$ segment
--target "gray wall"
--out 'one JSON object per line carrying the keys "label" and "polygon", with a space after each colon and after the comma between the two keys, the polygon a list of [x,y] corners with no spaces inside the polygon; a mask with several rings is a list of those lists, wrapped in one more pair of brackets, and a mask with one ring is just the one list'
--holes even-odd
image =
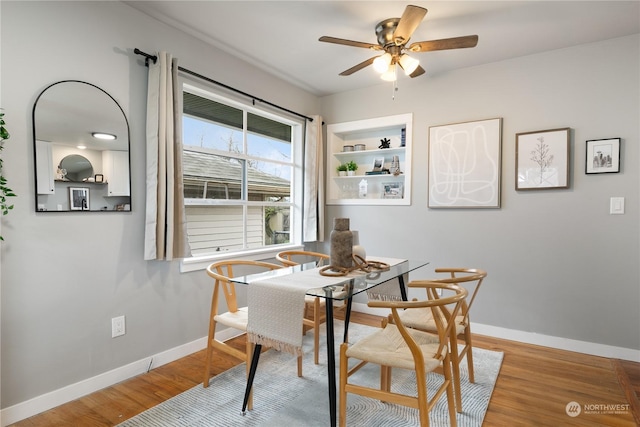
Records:
{"label": "gray wall", "polygon": [[[183,66],[267,100],[305,114],[317,114],[320,105],[317,98],[228,55],[150,18],[121,2],[13,2],[1,1],[2,104],[11,137],[3,153],[5,173],[17,195],[14,209],[2,222],[1,328],[1,404],[4,408],[206,336],[212,286],[204,272],[180,274],[178,262],[143,262],[145,128],[147,71],[142,57],[132,54],[135,47],[149,53],[162,49],[173,53]],[[36,96],[49,84],[64,79],[79,79],[98,85],[118,100],[128,117],[131,129],[132,187],[132,212],[78,214],[34,213],[33,151],[31,113]],[[111,339],[111,317],[126,315],[127,335]]]}
{"label": "gray wall", "polygon": [[[466,265],[486,268],[490,275],[477,303],[474,320],[488,325],[639,350],[639,233],[638,195],[639,39],[635,36],[408,81],[403,79],[394,102],[388,85],[318,99],[117,2],[0,2],[2,25],[1,102],[12,136],[4,151],[5,172],[18,195],[13,213],[2,219],[1,306],[1,343],[2,409],[205,336],[211,286],[203,272],[179,274],[177,262],[143,262],[144,137],[146,74],[141,58],[132,54],[134,46],[148,52],[164,48],[179,57],[182,65],[304,114],[322,112],[327,124],[407,112],[414,112],[413,203],[407,207],[327,207],[328,224],[334,216],[349,216],[369,254],[428,258],[433,264],[418,274],[428,276],[433,266]],[[119,101],[132,124],[132,213],[35,214],[31,112],[36,95],[51,82],[78,78],[101,86]],[[427,138],[428,126],[503,116],[502,210],[427,210]],[[517,193],[514,189],[514,133],[563,127],[572,127],[572,177],[570,190]],[[622,136],[622,173],[584,176],[584,140]],[[127,315],[127,335],[110,339],[110,318]],[[610,196],[626,197],[626,215],[608,216]]]}
{"label": "gray wall", "polygon": [[[400,79],[396,96],[392,101],[390,84],[322,98],[322,110],[327,124],[410,112],[414,113],[412,206],[402,207],[378,207],[375,216],[367,206],[329,206],[326,210],[327,221],[340,216],[350,217],[352,228],[359,230],[360,242],[369,254],[430,259],[431,266],[410,278],[428,278],[435,267],[475,267],[487,269],[489,275],[475,304],[472,321],[486,325],[636,350],[640,349],[639,206],[639,51],[639,39],[637,35],[460,70],[442,75],[424,76],[417,80]],[[430,126],[492,118],[503,117],[502,209],[427,209],[427,162],[428,130]],[[515,133],[551,129],[571,127],[570,189],[515,192]],[[621,172],[616,174],[585,175],[585,140],[622,137]],[[613,196],[626,197],[625,215],[609,215],[609,199]]]}

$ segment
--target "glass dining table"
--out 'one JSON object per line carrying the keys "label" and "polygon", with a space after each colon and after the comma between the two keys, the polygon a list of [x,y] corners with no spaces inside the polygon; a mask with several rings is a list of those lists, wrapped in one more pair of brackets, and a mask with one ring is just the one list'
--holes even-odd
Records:
{"label": "glass dining table", "polygon": [[[345,314],[343,343],[347,341],[351,309],[353,296],[372,289],[396,279],[398,280],[400,298],[407,300],[405,277],[408,273],[428,265],[428,261],[418,260],[396,260],[397,262],[382,270],[373,268],[369,271],[355,272],[343,277],[335,276],[327,277],[328,285],[307,290],[306,295],[328,299],[325,305],[326,315],[325,319],[327,344],[327,358],[330,425],[335,427],[337,422],[336,365],[333,313],[333,305],[330,301],[342,301],[347,300],[347,306]],[[283,268],[260,273],[231,278],[231,282],[250,286],[252,282],[268,279],[276,279],[283,276],[298,275],[302,278],[308,275],[310,270],[317,270],[320,276],[320,268],[313,263],[307,263]],[[256,345],[252,359],[243,406],[244,413],[257,367],[260,354],[260,346]],[[372,259],[376,260],[375,256],[367,259]]]}

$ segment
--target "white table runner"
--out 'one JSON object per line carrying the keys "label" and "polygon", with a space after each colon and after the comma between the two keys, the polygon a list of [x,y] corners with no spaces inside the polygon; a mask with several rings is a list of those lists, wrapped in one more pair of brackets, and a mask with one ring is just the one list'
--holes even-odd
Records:
{"label": "white table runner", "polygon": [[[305,295],[311,289],[316,289],[339,284],[351,277],[356,277],[366,273],[355,271],[346,276],[334,277],[322,276],[319,272],[319,268],[273,278],[269,278],[251,282],[248,287],[248,303],[249,309],[247,331],[248,340],[253,343],[267,346],[281,351],[285,351],[298,356],[302,354],[302,335]],[[376,258],[370,260],[381,261],[393,266],[406,260],[389,258]]]}

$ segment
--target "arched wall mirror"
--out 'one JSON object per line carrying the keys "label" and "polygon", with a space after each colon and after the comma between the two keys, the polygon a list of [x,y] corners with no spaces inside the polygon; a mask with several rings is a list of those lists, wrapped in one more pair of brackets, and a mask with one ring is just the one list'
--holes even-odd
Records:
{"label": "arched wall mirror", "polygon": [[129,126],[124,112],[115,99],[102,89],[90,83],[73,80],[67,80],[54,83],[43,90],[36,100],[33,110],[33,127],[35,160],[36,208],[37,212],[84,211],[131,211],[130,185]]}

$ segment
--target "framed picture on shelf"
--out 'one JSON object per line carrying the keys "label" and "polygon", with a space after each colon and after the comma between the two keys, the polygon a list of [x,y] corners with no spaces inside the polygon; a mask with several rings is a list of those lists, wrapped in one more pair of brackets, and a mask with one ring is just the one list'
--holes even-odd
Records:
{"label": "framed picture on shelf", "polygon": [[382,199],[403,199],[403,184],[400,182],[381,182],[382,190]]}
{"label": "framed picture on shelf", "polygon": [[586,174],[613,173],[618,173],[620,170],[620,150],[621,138],[610,138],[608,139],[586,140],[586,155],[585,170]]}
{"label": "framed picture on shelf", "polygon": [[372,171],[381,171],[384,165],[384,157],[376,157],[375,159],[374,157],[373,167]]}
{"label": "framed picture on shelf", "polygon": [[70,187],[69,190],[70,206],[70,210],[90,210],[89,201],[89,188],[81,187]]}
{"label": "framed picture on shelf", "polygon": [[549,130],[520,133],[516,134],[516,190],[564,189],[569,187],[570,130],[569,127]]}
{"label": "framed picture on shelf", "polygon": [[435,126],[429,127],[428,164],[428,208],[500,208],[501,172],[501,141],[502,117],[483,120]]}

